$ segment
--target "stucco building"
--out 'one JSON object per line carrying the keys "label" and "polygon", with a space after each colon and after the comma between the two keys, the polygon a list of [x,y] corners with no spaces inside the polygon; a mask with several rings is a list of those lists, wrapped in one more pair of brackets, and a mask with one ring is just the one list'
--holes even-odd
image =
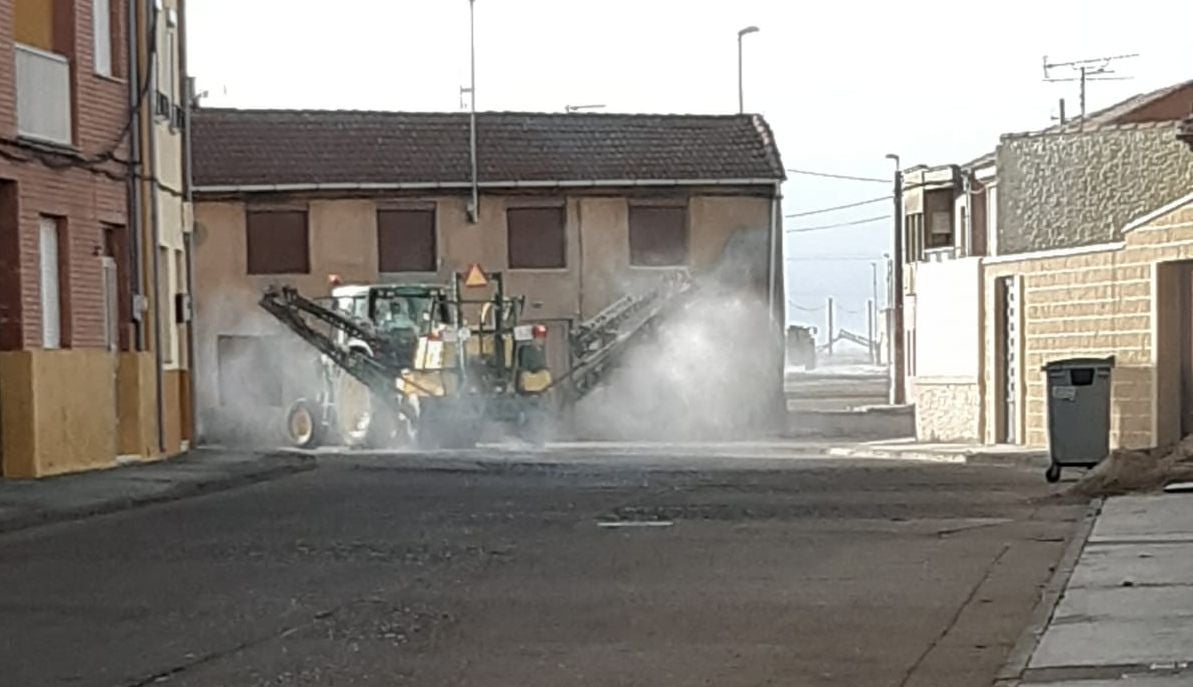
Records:
{"label": "stucco building", "polygon": [[326,295],[333,273],[345,283],[440,282],[473,263],[504,273],[508,292],[526,295],[529,319],[550,325],[550,364],[558,371],[568,366],[566,339],[569,328],[626,293],[670,270],[710,271],[721,265],[724,280],[740,282],[781,320],[783,298],[779,188],[785,174],[769,126],[757,115],[714,116],[512,113],[480,113],[477,117],[477,206],[473,212],[468,114],[204,109],[196,112],[194,126],[196,244],[196,346],[198,407],[203,438],[272,440],[261,436],[262,427],[281,428],[280,415],[296,393],[311,354],[294,344],[256,303],[267,284],[288,283],[313,296]]}
{"label": "stucco building", "polygon": [[184,380],[186,327],[175,314],[175,295],[185,290],[185,243],[182,238],[188,215],[183,191],[183,37],[181,0],[158,2],[126,0],[0,0],[0,470],[5,478],[32,477],[115,465],[119,456],[137,460],[179,453],[189,432]]}
{"label": "stucco building", "polygon": [[961,165],[917,166],[903,171],[904,244],[906,248],[903,280],[905,391],[908,402],[916,405],[916,436],[928,441],[977,441],[980,435],[980,419],[976,409],[980,404],[980,261],[989,249],[991,228],[996,220],[997,180],[994,157],[992,153]]}
{"label": "stucco building", "polygon": [[1180,141],[1181,121],[1193,114],[1193,81],[1132,98],[1085,118],[1032,133],[1003,135],[994,158],[994,198],[987,198],[987,254],[971,266],[918,264],[913,286],[919,329],[915,335],[921,354],[928,333],[922,325],[927,299],[937,300],[936,313],[954,313],[954,320],[938,319],[931,332],[934,341],[966,341],[973,345],[949,346],[950,358],[963,365],[973,389],[947,407],[925,401],[920,383],[917,411],[924,437],[1040,446],[1047,445],[1047,403],[1042,365],[1061,358],[1115,356],[1111,419],[1112,446],[1141,447],[1167,443],[1193,432],[1193,371],[1189,265],[1193,218],[1193,153]]}

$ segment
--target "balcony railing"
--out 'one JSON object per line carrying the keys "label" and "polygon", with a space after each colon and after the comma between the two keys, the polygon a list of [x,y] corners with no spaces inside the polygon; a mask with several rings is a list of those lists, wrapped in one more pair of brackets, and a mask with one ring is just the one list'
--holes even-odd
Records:
{"label": "balcony railing", "polygon": [[15,54],[17,114],[18,132],[20,136],[65,145],[72,144],[71,98],[70,91],[70,66],[67,57],[22,44],[15,44]]}

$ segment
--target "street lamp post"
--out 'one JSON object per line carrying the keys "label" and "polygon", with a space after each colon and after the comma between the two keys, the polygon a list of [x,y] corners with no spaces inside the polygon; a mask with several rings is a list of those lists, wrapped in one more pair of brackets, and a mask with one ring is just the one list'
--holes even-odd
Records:
{"label": "street lamp post", "polygon": [[738,30],[737,35],[738,59],[738,87],[739,113],[744,113],[744,98],[743,75],[743,52],[742,45],[744,36],[750,34],[758,32],[760,29],[756,26],[749,26]]}
{"label": "street lamp post", "polygon": [[903,240],[902,174],[899,155],[887,153],[886,157],[895,163],[894,180],[894,214],[892,262],[892,299],[890,305],[892,309],[891,356],[889,367],[891,376],[889,401],[894,405],[904,404],[906,398],[904,384],[905,363],[903,301],[903,265],[904,261]]}

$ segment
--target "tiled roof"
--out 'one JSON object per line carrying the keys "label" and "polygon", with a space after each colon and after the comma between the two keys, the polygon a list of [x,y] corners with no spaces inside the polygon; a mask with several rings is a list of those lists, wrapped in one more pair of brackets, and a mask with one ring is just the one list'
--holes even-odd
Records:
{"label": "tiled roof", "polygon": [[[1096,130],[1113,126],[1133,123],[1131,115],[1167,97],[1193,88],[1193,80],[1188,80],[1144,93],[1138,94],[1105,108],[1087,114],[1083,123],[1081,117],[1075,117],[1063,124],[1057,124],[1037,133],[1070,133]],[[1164,121],[1148,119],[1142,121]]]}
{"label": "tiled roof", "polygon": [[[193,157],[196,188],[293,184],[467,184],[470,178],[468,113],[426,113],[349,111],[199,109],[193,116]],[[723,180],[782,179],[784,174],[776,143],[765,120],[757,115],[671,115],[567,113],[477,113],[478,178],[482,182]]]}

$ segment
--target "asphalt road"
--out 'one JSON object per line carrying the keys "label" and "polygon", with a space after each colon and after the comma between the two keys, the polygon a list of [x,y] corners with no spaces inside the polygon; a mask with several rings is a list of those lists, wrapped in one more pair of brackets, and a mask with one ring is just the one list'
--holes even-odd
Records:
{"label": "asphalt road", "polygon": [[1053,500],[1038,474],[1000,468],[849,460],[720,458],[710,449],[697,462],[644,450],[585,466],[569,465],[570,455],[557,456],[559,464],[474,466],[464,459],[448,471],[400,468],[385,458],[323,458],[314,472],[218,494],[0,536],[0,684],[10,687],[80,686],[435,685],[525,686],[604,685],[988,686],[1021,630],[1083,507]]}

